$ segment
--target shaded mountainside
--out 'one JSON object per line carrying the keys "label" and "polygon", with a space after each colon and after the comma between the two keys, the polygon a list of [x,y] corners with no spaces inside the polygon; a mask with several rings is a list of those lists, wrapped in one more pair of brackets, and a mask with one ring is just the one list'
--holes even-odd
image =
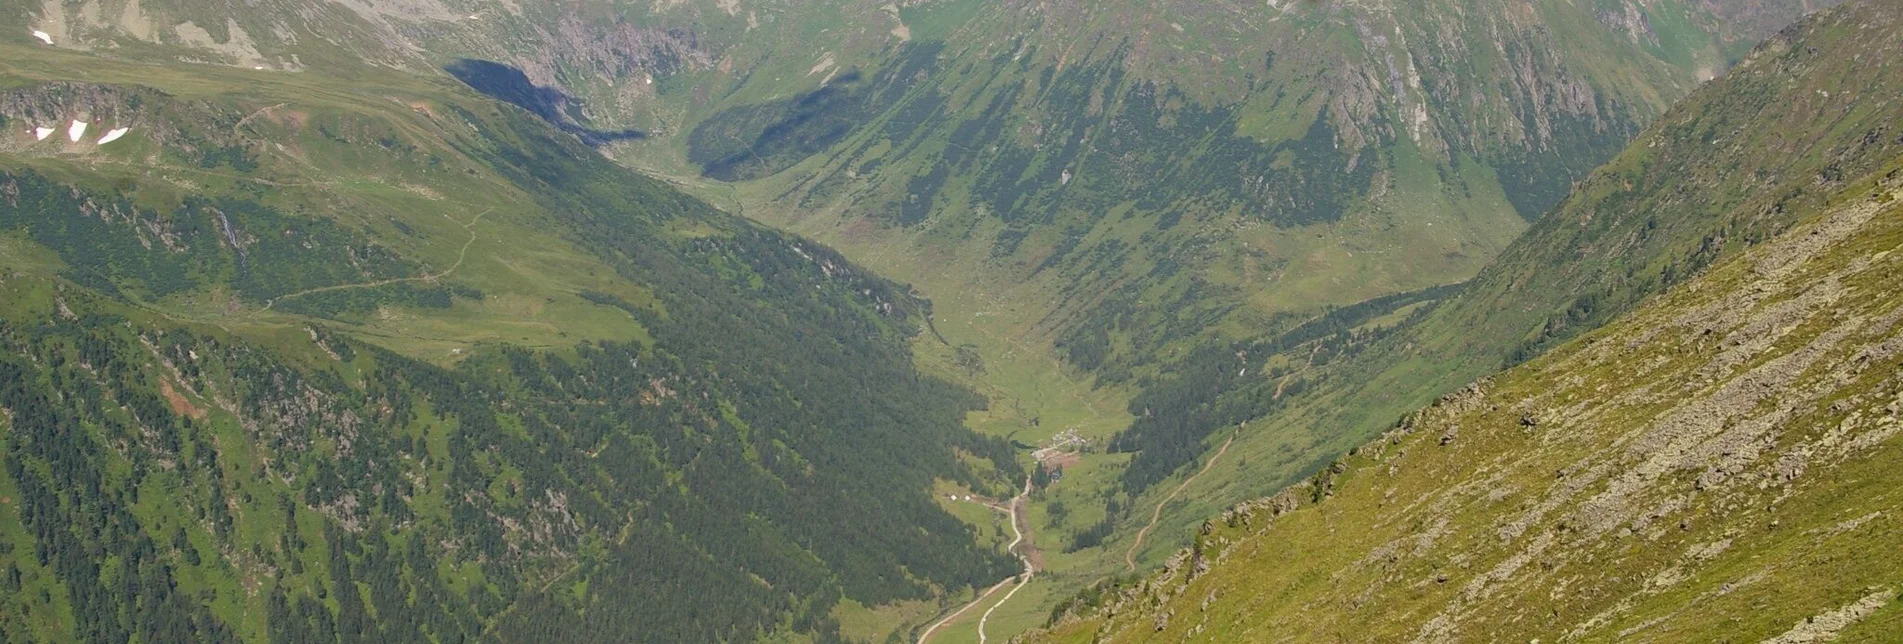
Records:
{"label": "shaded mountainside", "polygon": [[[930,304],[809,241],[764,229],[620,168],[527,113],[481,99],[442,82],[368,69],[345,80],[312,73],[259,78],[247,70],[131,64],[76,53],[0,45],[0,479],[0,631],[7,641],[703,641],[787,637],[839,640],[839,609],[929,599],[1006,575],[1016,567],[930,498],[935,483],[1005,491],[1021,473],[1006,442],[973,435],[960,421],[982,398],[914,369],[910,344]],[[131,129],[119,141],[96,143],[106,127]],[[90,135],[67,138],[72,121],[89,122]]]}
{"label": "shaded mountainside", "polygon": [[1193,548],[1173,557],[1163,573],[1129,586],[1098,591],[1035,641],[1369,641],[1570,640],[1890,641],[1903,626],[1903,563],[1890,555],[1903,527],[1895,513],[1903,482],[1894,465],[1903,455],[1903,298],[1893,286],[1903,275],[1903,164],[1875,178],[1853,182],[1805,223],[1544,357],[1463,389],[1403,419],[1393,430],[1280,495],[1237,507],[1203,524]]}
{"label": "shaded mountainside", "polygon": [[1864,3],[1796,25],[1768,41],[1729,74],[1695,92],[1634,141],[1629,149],[1577,185],[1576,190],[1454,296],[1429,308],[1416,309],[1407,323],[1378,333],[1350,334],[1334,345],[1301,345],[1321,365],[1291,377],[1277,377],[1282,359],[1273,343],[1241,343],[1197,356],[1174,370],[1187,375],[1160,389],[1173,402],[1136,422],[1123,439],[1142,449],[1126,476],[1159,476],[1195,459],[1210,437],[1242,421],[1252,422],[1237,449],[1277,459],[1275,469],[1212,478],[1210,498],[1266,494],[1388,426],[1396,416],[1462,384],[1533,356],[1627,312],[1646,298],[1699,272],[1719,257],[1775,236],[1852,181],[1903,154],[1903,75],[1893,71],[1903,56],[1890,42],[1903,35],[1903,23],[1891,3]]}

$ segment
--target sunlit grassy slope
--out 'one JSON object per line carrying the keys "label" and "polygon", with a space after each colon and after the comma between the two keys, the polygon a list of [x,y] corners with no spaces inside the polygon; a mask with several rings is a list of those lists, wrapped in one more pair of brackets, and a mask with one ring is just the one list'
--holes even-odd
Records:
{"label": "sunlit grassy slope", "polygon": [[[1476,379],[1596,327],[1670,285],[1683,281],[1716,259],[1781,232],[1856,177],[1874,170],[1903,151],[1903,141],[1889,131],[1903,114],[1894,59],[1886,38],[1899,28],[1892,6],[1865,3],[1796,26],[1763,45],[1733,72],[1687,97],[1620,155],[1579,184],[1575,191],[1460,292],[1391,334],[1341,351],[1326,366],[1308,371],[1301,395],[1287,396],[1243,433],[1234,450],[1244,459],[1273,465],[1243,471],[1220,468],[1191,495],[1208,501],[1171,515],[1177,526],[1187,525],[1238,498],[1267,494],[1391,425],[1401,414]],[[1247,409],[1287,386],[1272,379],[1238,378],[1208,384],[1194,400],[1212,407]],[[1256,367],[1253,358],[1235,364],[1260,374],[1276,359]]]}
{"label": "sunlit grassy slope", "polygon": [[1579,640],[1890,641],[1903,619],[1903,563],[1891,554],[1899,532],[1894,502],[1903,489],[1897,473],[1903,302],[1892,285],[1903,276],[1903,212],[1899,164],[1852,183],[1799,225],[1542,358],[1444,397],[1298,487],[1214,516],[1161,574],[1094,598],[1039,641],[1224,641]]}
{"label": "sunlit grassy slope", "polygon": [[[1467,288],[1396,331],[1314,374],[1315,384],[1284,407],[1244,428],[1230,453],[1170,516],[1176,527],[1219,516],[1189,537],[1214,571],[1184,587],[1199,565],[1189,555],[1125,595],[1085,595],[1119,607],[1057,630],[1064,637],[1259,639],[1275,632],[1302,639],[1467,639],[1483,632],[1513,639],[1680,637],[1690,633],[1782,634],[1810,616],[1830,625],[1837,610],[1869,622],[1843,632],[1854,641],[1890,632],[1897,573],[1876,544],[1892,537],[1878,523],[1895,482],[1883,474],[1895,421],[1894,296],[1897,238],[1896,171],[1903,144],[1890,127],[1899,117],[1896,32],[1903,20],[1892,3],[1863,2],[1832,10],[1778,35],[1726,77],[1694,94],[1593,177]],[[1549,346],[1563,348],[1420,412],[1405,412]],[[1227,497],[1271,494],[1289,481],[1275,472],[1308,472],[1309,482],[1235,512],[1225,511]],[[1270,397],[1276,386],[1257,383],[1213,400]],[[1287,457],[1306,450],[1338,455],[1315,463]],[[1256,423],[1283,426],[1284,432],[1257,432]]]}

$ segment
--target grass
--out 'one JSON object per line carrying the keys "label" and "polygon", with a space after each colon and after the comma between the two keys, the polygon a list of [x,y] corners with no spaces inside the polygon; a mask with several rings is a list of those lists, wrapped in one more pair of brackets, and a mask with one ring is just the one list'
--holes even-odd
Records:
{"label": "grass", "polygon": [[[1119,613],[1066,626],[1040,641],[1072,641],[1109,634],[1117,641],[1245,641],[1272,633],[1302,639],[1407,639],[1445,624],[1455,639],[1485,633],[1503,640],[1557,639],[1576,629],[1586,639],[1770,638],[1871,594],[1903,592],[1903,563],[1881,555],[1903,528],[1886,510],[1903,490],[1891,464],[1903,451],[1895,438],[1897,387],[1893,352],[1872,349],[1893,339],[1903,302],[1888,288],[1903,264],[1892,251],[1903,237],[1903,210],[1866,199],[1858,186],[1832,212],[1657,299],[1611,326],[1493,379],[1482,394],[1423,409],[1412,426],[1359,448],[1317,502],[1311,488],[1289,490],[1297,510],[1278,516],[1260,506],[1197,541],[1218,562],[1213,572],[1187,583],[1180,574],[1150,580],[1167,598],[1127,596]],[[1804,244],[1816,222],[1865,207],[1882,208],[1859,231],[1801,261],[1789,277],[1768,278],[1761,262]],[[1897,599],[1885,599],[1882,608],[1844,633],[1846,641],[1879,641],[1896,622]],[[1726,385],[1753,379],[1794,384],[1740,404],[1696,406],[1722,399]],[[1723,435],[1745,433],[1767,415],[1750,453],[1722,452]],[[1857,296],[1803,305],[1835,279]],[[1715,342],[1699,334],[1699,311],[1721,318]],[[1754,346],[1735,367],[1711,372],[1739,346]],[[1762,329],[1758,324],[1797,304],[1798,318]],[[1794,454],[1809,454],[1801,471],[1786,469]],[[1880,362],[1859,367],[1858,355]],[[1167,628],[1153,628],[1165,611]]]}
{"label": "grass", "polygon": [[60,261],[56,254],[35,243],[22,239],[20,235],[12,233],[0,233],[0,266],[5,266],[6,273],[33,275],[42,277],[54,274],[64,268],[64,263]]}
{"label": "grass", "polygon": [[1016,583],[1001,588],[984,602],[973,607],[954,621],[949,622],[933,635],[932,642],[943,644],[979,642],[978,627],[986,612],[995,610],[985,624],[986,641],[1003,642],[1018,634],[1042,624],[1048,613],[1048,608],[1039,609],[1055,601],[1049,596],[1054,586],[1051,582],[1034,580],[1006,602],[1004,598]]}
{"label": "grass", "polygon": [[918,40],[948,40],[956,30],[978,16],[984,5],[982,0],[957,0],[948,2],[904,6],[898,11],[904,24],[910,31],[911,38]]}
{"label": "grass", "polygon": [[839,622],[841,635],[850,641],[873,642],[884,642],[904,625],[918,623],[929,618],[933,603],[924,601],[897,603],[879,607],[867,607],[851,599],[845,599],[840,602],[833,612],[833,617]]}
{"label": "grass", "polygon": [[[297,74],[243,74],[216,67],[147,66],[61,51],[9,57],[11,45],[0,45],[0,79],[19,88],[66,80],[150,87],[141,106],[152,130],[109,148],[77,150],[0,141],[0,169],[34,172],[104,194],[128,194],[143,208],[168,214],[189,194],[238,195],[257,199],[263,207],[332,220],[344,231],[375,240],[406,261],[404,275],[321,287],[340,291],[397,280],[444,282],[482,292],[440,309],[383,304],[366,312],[317,317],[296,314],[279,305],[316,290],[281,294],[271,301],[242,297],[220,283],[125,306],[135,320],[166,328],[188,327],[235,343],[282,349],[288,361],[350,381],[361,376],[353,367],[331,368],[308,336],[318,326],[427,361],[448,365],[480,346],[499,344],[562,349],[587,341],[653,341],[646,330],[619,307],[593,303],[615,298],[640,306],[657,302],[635,276],[624,276],[564,235],[573,230],[490,155],[516,119],[458,88],[392,72],[347,79]],[[230,499],[235,522],[224,552],[204,551],[207,565],[180,571],[181,591],[209,598],[210,607],[247,639],[266,639],[262,598],[282,582],[319,597],[327,584],[326,519],[306,509],[298,511],[289,530],[278,499],[291,487],[281,477],[309,480],[313,471],[270,471],[286,466],[240,426],[218,419],[205,428],[220,447],[220,471],[228,473],[218,491]],[[8,311],[37,306],[34,319],[51,317],[52,277],[63,269],[59,256],[11,231],[0,233]],[[425,406],[409,429],[424,438],[432,457],[407,469],[420,477],[411,507],[423,523],[449,524],[448,424]],[[511,581],[485,578],[481,561],[450,554],[437,570],[452,592],[476,598]],[[528,475],[485,452],[485,486],[500,512],[524,505],[511,483]],[[164,531],[194,512],[189,502],[152,493],[136,509],[143,524]],[[743,223],[712,217],[663,229],[685,243],[722,243]],[[181,149],[230,143],[255,169],[202,168]],[[844,611],[858,624],[924,619],[931,606],[905,604]],[[184,487],[203,494],[211,483],[160,477],[152,480],[152,491]],[[999,525],[989,509],[966,507],[966,518],[997,537]],[[47,605],[47,640],[59,640],[74,627]],[[1011,359],[1000,359],[997,373],[1026,378]],[[312,454],[330,454],[340,443],[324,439],[309,447]],[[262,228],[242,232],[264,239],[280,231]],[[278,576],[264,561],[300,570]],[[285,539],[304,544],[292,552],[277,552]],[[625,216],[662,216],[634,207]],[[10,297],[34,288],[36,301]],[[504,426],[503,435],[519,438],[519,426]],[[1002,427],[1014,418],[1000,413],[992,424]]]}
{"label": "grass", "polygon": [[[354,336],[439,364],[480,343],[507,342],[525,346],[564,347],[585,340],[643,339],[646,333],[621,310],[584,301],[580,292],[608,292],[637,303],[652,299],[594,258],[556,236],[544,213],[529,197],[496,176],[447,170],[478,165],[455,147],[472,134],[468,124],[448,116],[452,108],[472,103],[458,90],[440,82],[394,73],[377,73],[347,81],[314,74],[257,73],[212,66],[187,67],[148,65],[36,50],[30,55],[6,56],[0,75],[21,84],[53,79],[144,86],[248,115],[241,139],[255,145],[262,165],[257,172],[241,174],[162,162],[166,147],[134,136],[101,151],[49,156],[35,147],[0,151],[0,167],[22,167],[91,185],[136,182],[144,206],[162,208],[177,202],[167,182],[208,190],[239,191],[266,181],[265,202],[297,208],[319,203],[348,227],[365,227],[433,274],[457,267],[443,278],[480,289],[488,297],[427,314],[388,309],[359,319],[325,321]],[[310,320],[215,292],[193,292],[148,304],[170,317],[259,332],[302,326]],[[444,167],[365,153],[362,145],[333,143],[312,131],[319,128],[375,133],[415,147],[411,157]],[[8,263],[25,266],[22,251],[7,243]],[[493,107],[467,106],[474,114],[494,113]]]}

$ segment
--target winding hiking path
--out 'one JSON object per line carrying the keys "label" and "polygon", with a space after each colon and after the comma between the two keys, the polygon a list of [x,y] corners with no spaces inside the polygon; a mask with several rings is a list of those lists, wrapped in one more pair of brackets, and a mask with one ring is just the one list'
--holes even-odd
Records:
{"label": "winding hiking path", "polygon": [[468,250],[479,237],[473,227],[496,208],[492,207],[475,216],[469,223],[460,224],[471,236],[461,248],[456,262],[446,269],[436,273],[412,277],[394,278],[370,282],[338,285],[315,288],[279,296],[268,301],[265,307],[259,310],[259,314],[270,311],[278,301],[325,292],[363,288],[372,288],[396,283],[437,280],[452,274],[464,263]]}
{"label": "winding hiking path", "polygon": [[277,104],[261,108],[243,117],[233,125],[231,131],[234,136],[242,136],[240,130],[254,118],[268,113],[273,110],[285,107],[289,103],[279,103]]}
{"label": "winding hiking path", "polygon": [[1136,572],[1136,567],[1134,559],[1148,534],[1155,528],[1160,519],[1160,514],[1167,505],[1175,500],[1181,492],[1213,467],[1229,448],[1239,433],[1239,428],[1229,438],[1209,459],[1197,473],[1183,481],[1155,506],[1152,517],[1147,525],[1139,531],[1134,542],[1127,551],[1125,557],[1128,572]]}
{"label": "winding hiking path", "polygon": [[1284,375],[1279,382],[1273,395],[1273,399],[1280,400],[1289,381],[1296,376],[1305,374],[1313,365],[1316,356],[1321,349],[1321,345],[1317,344],[1311,351],[1304,366],[1301,370]]}
{"label": "winding hiking path", "polygon": [[[982,593],[971,602],[931,625],[918,637],[917,644],[926,644],[939,629],[983,602],[997,591],[1016,578],[1019,582],[998,604],[1008,600],[1030,580],[1035,571],[1034,565],[1028,555],[1018,554],[1019,558],[1024,565],[1024,572],[1020,575],[1002,580]],[[1008,507],[987,506],[1006,514],[1009,519],[1015,538],[1007,547],[1007,552],[1014,552],[1024,539],[1024,533],[1018,528],[1019,513],[1031,488],[1031,477],[1027,475],[1023,488],[1019,495],[1013,499]],[[996,609],[995,604],[981,616],[978,630],[981,644],[985,641],[984,626],[992,611]]]}

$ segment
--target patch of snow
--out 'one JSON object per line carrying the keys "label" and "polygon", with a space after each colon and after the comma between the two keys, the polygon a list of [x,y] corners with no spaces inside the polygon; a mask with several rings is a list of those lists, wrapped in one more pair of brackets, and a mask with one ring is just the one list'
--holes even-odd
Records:
{"label": "patch of snow", "polygon": [[85,132],[89,124],[84,122],[73,120],[67,131],[68,138],[72,142],[78,142]]}
{"label": "patch of snow", "polygon": [[97,141],[97,145],[103,145],[117,140],[123,136],[129,131],[130,127],[120,127],[109,131]]}
{"label": "patch of snow", "polygon": [[34,30],[30,33],[36,38],[40,40],[45,44],[50,45],[54,44],[51,36],[46,31]]}
{"label": "patch of snow", "polygon": [[37,127],[34,131],[37,140],[43,141],[54,132],[54,128],[46,127]]}

